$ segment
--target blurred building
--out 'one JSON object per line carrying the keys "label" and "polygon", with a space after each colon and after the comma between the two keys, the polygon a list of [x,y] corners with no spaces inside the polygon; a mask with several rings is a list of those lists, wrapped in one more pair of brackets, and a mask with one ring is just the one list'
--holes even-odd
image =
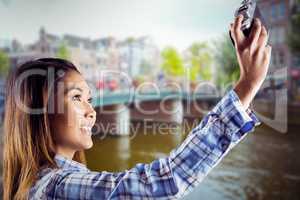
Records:
{"label": "blurred building", "polygon": [[[300,63],[299,56],[292,53],[289,48],[287,43],[288,33],[292,11],[295,0],[259,0],[258,3],[262,14],[267,24],[268,28],[270,32],[270,36],[269,40],[272,47],[272,57],[270,67],[270,74],[276,71],[280,72],[272,78],[275,82],[279,82],[287,79],[290,93],[290,97],[294,98],[298,96],[300,98]],[[284,77],[285,73],[281,73],[280,70],[288,67],[288,77]]]}
{"label": "blurred building", "polygon": [[123,41],[119,42],[118,46],[119,48],[121,59],[120,66],[121,70],[129,75],[129,76],[134,78],[138,76],[143,76],[152,77],[156,74],[158,74],[160,58],[160,53],[158,48],[150,37],[146,37],[134,38],[129,38]]}
{"label": "blurred building", "polygon": [[105,38],[101,38],[94,41],[96,49],[95,50],[97,54],[98,62],[98,63],[104,67],[104,69],[112,70],[116,71],[120,71],[120,54],[117,40],[113,37],[103,37]]}
{"label": "blurred building", "polygon": [[[61,37],[49,33],[42,27],[39,32],[39,37],[37,41],[32,44],[26,45],[22,44],[16,40],[3,42],[5,41],[0,42],[0,48],[4,50],[9,55],[11,66],[15,67],[27,61],[39,58],[46,57],[57,57],[59,50],[62,46],[65,46],[67,50],[69,55],[69,59],[78,67],[79,71],[85,75],[88,79],[92,77],[99,66],[99,64],[97,61],[96,47],[96,43],[88,38],[85,38],[72,35],[65,35]],[[6,43],[2,45],[2,43]]]}
{"label": "blurred building", "polygon": [[[113,37],[105,37],[92,40],[92,39],[85,37],[80,37],[68,34],[61,36],[49,33],[42,27],[39,32],[39,38],[33,44],[25,45],[22,44],[16,40],[10,41],[0,40],[0,48],[6,52],[9,56],[12,67],[15,67],[27,61],[43,57],[58,57],[63,47],[65,49],[68,59],[74,63],[78,68],[80,72],[84,75],[86,79],[98,84],[100,77],[105,79],[101,81],[100,85],[115,85],[110,88],[116,88],[116,85],[128,87],[128,85],[122,84],[124,81],[121,76],[117,77],[118,72],[123,72],[128,75],[127,79],[134,79],[142,77],[147,80],[154,80],[156,75],[159,71],[160,53],[158,48],[150,37],[131,38],[123,40],[118,40]],[[100,74],[104,70],[108,70],[104,77],[101,77]]]}
{"label": "blurred building", "polygon": [[92,79],[96,71],[98,66],[95,51],[95,45],[93,41],[88,38],[67,34],[62,37],[47,33],[43,27],[40,31],[40,36],[38,41],[33,46],[33,48],[41,52],[46,53],[51,56],[57,56],[59,49],[63,46],[66,48],[69,55],[68,59],[74,63],[82,74],[84,74],[87,79]]}
{"label": "blurred building", "polygon": [[12,41],[11,41],[7,39],[0,39],[0,49],[5,52],[8,53],[13,48],[12,45]]}

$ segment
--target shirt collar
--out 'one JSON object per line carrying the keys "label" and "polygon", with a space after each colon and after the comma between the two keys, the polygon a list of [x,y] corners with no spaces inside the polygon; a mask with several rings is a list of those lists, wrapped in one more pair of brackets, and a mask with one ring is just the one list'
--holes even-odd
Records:
{"label": "shirt collar", "polygon": [[59,168],[68,169],[70,169],[82,171],[89,171],[85,165],[65,157],[66,156],[59,155],[61,154],[56,154],[54,158]]}

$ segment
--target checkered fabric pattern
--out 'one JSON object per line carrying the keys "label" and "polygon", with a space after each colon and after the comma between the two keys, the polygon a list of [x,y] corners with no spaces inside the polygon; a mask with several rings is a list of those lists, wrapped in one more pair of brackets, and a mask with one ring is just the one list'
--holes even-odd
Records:
{"label": "checkered fabric pattern", "polygon": [[56,155],[55,159],[60,168],[54,169],[47,168],[40,171],[38,180],[31,188],[29,195],[29,199],[67,199],[71,200],[80,199],[176,199],[183,197],[200,183],[204,178],[222,159],[229,151],[260,123],[254,113],[249,109],[245,110],[242,105],[235,91],[233,89],[228,92],[216,106],[202,119],[201,123],[190,132],[185,140],[165,158],[159,158],[148,164],[139,163],[131,169],[122,172],[114,173],[103,171],[102,172],[90,171],[86,166],[66,158],[60,155]]}

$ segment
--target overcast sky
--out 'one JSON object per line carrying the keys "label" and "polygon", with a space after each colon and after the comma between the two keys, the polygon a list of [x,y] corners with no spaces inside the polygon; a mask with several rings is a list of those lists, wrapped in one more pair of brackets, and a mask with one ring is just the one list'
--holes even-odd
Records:
{"label": "overcast sky", "polygon": [[15,38],[24,43],[30,43],[34,41],[38,38],[38,32],[41,26],[44,26],[48,32],[60,35],[67,33],[94,39],[102,37],[111,36],[121,39],[130,36],[136,37],[146,35],[151,36],[160,48],[167,45],[172,45],[182,50],[193,42],[213,39],[228,31],[229,24],[233,19],[234,10],[238,7],[241,0],[135,0],[0,0],[0,39],[10,39]]}

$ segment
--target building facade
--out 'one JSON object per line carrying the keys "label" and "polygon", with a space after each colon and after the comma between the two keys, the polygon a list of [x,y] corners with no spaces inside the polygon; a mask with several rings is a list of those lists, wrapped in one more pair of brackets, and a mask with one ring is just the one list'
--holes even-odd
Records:
{"label": "building facade", "polygon": [[[120,86],[129,87],[128,85],[122,84],[124,82],[122,75],[118,76],[118,72],[123,72],[123,77],[126,73],[127,79],[132,79],[131,80],[142,77],[147,80],[153,81],[159,70],[160,60],[160,53],[158,48],[150,37],[129,38],[122,40],[118,40],[113,37],[104,37],[93,40],[89,38],[67,34],[60,36],[49,33],[43,28],[40,28],[38,40],[32,44],[27,45],[23,45],[16,40],[12,41],[0,41],[0,48],[4,50],[8,53],[12,67],[15,67],[27,61],[43,57],[58,57],[63,47],[67,53],[68,59],[74,63],[87,80],[97,84],[98,83],[103,86],[108,85],[110,89],[115,88],[123,89]],[[102,72],[106,70],[109,72],[104,74],[104,78]],[[100,78],[106,80],[99,80]]]}
{"label": "building facade", "polygon": [[[296,100],[300,100],[300,64],[299,55],[295,55],[290,49],[288,45],[288,35],[290,27],[290,22],[292,14],[292,10],[295,5],[295,0],[259,0],[258,2],[259,8],[267,24],[268,29],[270,34],[269,41],[272,46],[272,57],[270,67],[270,75],[274,80],[279,82],[283,80],[287,82],[289,91],[289,96],[292,101]],[[282,73],[284,69],[287,69],[287,77],[284,77],[286,73]]]}

